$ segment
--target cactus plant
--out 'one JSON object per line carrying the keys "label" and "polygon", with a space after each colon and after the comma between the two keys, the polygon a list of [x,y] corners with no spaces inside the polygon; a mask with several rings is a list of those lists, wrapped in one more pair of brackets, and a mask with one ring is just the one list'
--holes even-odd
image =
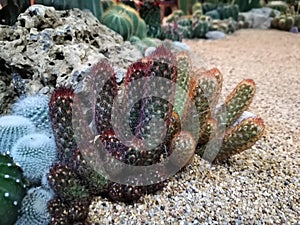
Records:
{"label": "cactus plant", "polygon": [[160,37],[161,33],[161,19],[160,12],[159,1],[155,0],[153,2],[149,2],[147,1],[143,3],[144,4],[140,6],[140,8],[139,12],[141,17],[145,22],[147,25],[147,36],[150,37],[156,38]]}
{"label": "cactus plant", "polygon": [[193,29],[192,27],[193,31],[192,30],[193,34],[193,37],[196,38],[205,38],[205,34],[209,31],[210,26],[209,22],[205,21],[198,21],[193,24]]}
{"label": "cactus plant", "polygon": [[104,14],[101,19],[101,23],[102,23],[113,30],[118,33],[122,36],[124,40],[128,40],[133,34],[133,24],[131,19],[125,11],[121,11],[121,12],[111,9],[113,10],[107,10]]}
{"label": "cactus plant", "polygon": [[41,187],[34,187],[30,189],[29,189],[26,195],[23,199],[19,217],[15,224],[16,225],[25,225],[29,224],[42,225],[48,225],[50,221],[50,215],[48,211],[48,202],[54,197],[54,193],[50,190],[45,189]]}
{"label": "cactus plant", "polygon": [[34,95],[32,96],[28,96],[20,99],[12,105],[12,114],[15,115],[23,116],[29,119],[34,123],[37,128],[37,131],[45,131],[51,133],[52,133],[52,129],[50,119],[48,103],[49,103],[49,97],[44,95]]}
{"label": "cactus plant", "polygon": [[44,134],[37,133],[33,133],[22,137],[12,146],[11,154],[15,162],[19,164],[24,171],[24,175],[26,179],[33,183],[40,183],[42,178],[45,173],[47,173],[51,165],[55,162],[57,158],[57,154],[55,141],[53,136],[51,136]]}
{"label": "cactus plant", "polygon": [[23,198],[26,193],[26,182],[22,175],[22,171],[20,167],[15,164],[10,156],[0,153],[0,224],[13,225],[17,219],[19,210],[21,206],[21,202]]}
{"label": "cactus plant", "polygon": [[[132,202],[138,200],[144,193],[152,193],[163,188],[167,181],[165,176],[167,169],[155,166],[169,155],[171,159],[166,165],[180,169],[191,161],[195,152],[205,159],[214,162],[220,161],[243,151],[253,145],[263,135],[264,127],[263,120],[256,116],[246,117],[240,117],[251,103],[255,90],[255,83],[251,80],[245,80],[240,83],[227,98],[223,105],[217,106],[221,91],[223,78],[219,70],[215,69],[204,71],[192,69],[191,61],[187,53],[173,54],[164,47],[160,46],[154,52],[129,66],[122,87],[117,86],[114,69],[105,61],[101,61],[92,68],[87,76],[87,85],[96,92],[75,94],[69,89],[59,88],[53,93],[50,103],[50,113],[56,140],[61,149],[59,161],[52,166],[48,175],[49,186],[55,191],[56,198],[50,201],[49,208],[52,222],[64,221],[64,223],[84,223],[91,198],[99,195],[107,197],[114,201]],[[114,164],[113,160],[121,161],[124,165],[143,166],[155,165],[154,169],[146,174],[138,172],[138,176],[128,176],[124,177],[122,165]],[[83,110],[87,107],[92,107],[92,114],[86,117]],[[72,127],[73,123],[73,129],[63,134],[61,127]],[[220,148],[216,149],[214,144],[221,140]],[[165,129],[160,129],[159,121],[166,125]],[[113,181],[117,178],[123,178],[124,183]],[[108,169],[112,169],[109,176],[103,172]],[[162,84],[163,80],[169,81],[172,85]],[[180,105],[174,98],[183,99]],[[122,95],[118,95],[118,88],[122,89]],[[224,135],[220,136],[220,130],[224,129]],[[184,92],[175,92],[180,87]],[[91,128],[87,125],[91,123],[95,127]],[[160,80],[159,84],[154,83],[156,79]],[[100,168],[94,168],[100,163]],[[71,209],[61,210],[67,207]]]}
{"label": "cactus plant", "polygon": [[36,127],[35,126],[30,119],[26,118],[22,116],[12,115],[6,115],[1,117],[0,118],[0,137],[1,135],[0,142],[0,152],[5,153],[3,152],[11,151],[11,148],[16,141],[20,138],[28,134],[32,133],[36,131]]}
{"label": "cactus plant", "polygon": [[134,9],[131,7],[121,3],[119,3],[111,6],[108,10],[110,11],[110,10],[122,13],[123,12],[125,12],[128,16],[130,19],[132,23],[132,30],[133,28],[132,35],[133,35],[137,36],[142,39],[146,37],[147,33],[147,27],[145,21],[140,17],[138,12]]}

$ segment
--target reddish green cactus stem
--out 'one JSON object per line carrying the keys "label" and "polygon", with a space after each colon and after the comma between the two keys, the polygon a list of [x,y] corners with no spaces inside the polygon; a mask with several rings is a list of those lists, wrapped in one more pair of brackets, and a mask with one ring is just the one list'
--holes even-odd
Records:
{"label": "reddish green cactus stem", "polygon": [[178,133],[177,133],[172,140],[171,145],[171,149],[173,157],[171,157],[171,162],[173,165],[183,167],[187,165],[192,161],[195,151],[196,147],[196,143],[193,137],[189,132],[183,131]]}
{"label": "reddish green cactus stem", "polygon": [[188,54],[184,52],[182,52],[178,54],[177,53],[176,58],[177,62],[178,74],[176,82],[176,90],[175,97],[174,110],[182,117],[183,113],[186,103],[188,96],[189,89],[192,70],[192,67],[191,60]]}
{"label": "reddish green cactus stem", "polygon": [[230,127],[242,114],[248,108],[252,101],[256,90],[255,82],[251,79],[246,79],[242,81],[236,86],[236,87],[227,97],[224,104],[220,107],[218,114],[217,112],[218,118],[219,120],[227,126],[225,127]]}
{"label": "reddish green cactus stem", "polygon": [[234,127],[231,128],[226,131],[224,139],[220,150],[215,160],[220,160],[228,158],[233,155],[240,153],[254,145],[256,141],[260,139],[264,132],[265,128],[264,121],[260,118],[248,118],[243,120]]}
{"label": "reddish green cactus stem", "polygon": [[57,196],[67,201],[71,201],[77,199],[88,199],[90,196],[85,186],[83,185],[81,180],[71,167],[65,164],[59,162],[57,163],[51,167],[48,176],[48,180],[51,187],[55,192]]}
{"label": "reddish green cactus stem", "polygon": [[73,151],[76,147],[76,142],[74,136],[74,132],[72,126],[72,110],[74,95],[73,90],[66,88],[62,87],[55,90],[52,95],[49,103],[50,115],[51,120],[58,151],[58,159],[64,161],[69,159],[73,156]]}
{"label": "reddish green cactus stem", "polygon": [[199,125],[201,129],[203,129],[205,122],[206,124],[207,119],[211,117],[212,110],[211,107],[212,104],[215,100],[216,91],[218,88],[218,82],[216,77],[210,73],[202,73],[194,78],[192,81],[191,88],[191,92],[190,94],[191,100],[190,104],[195,104],[199,118]]}
{"label": "reddish green cactus stem", "polygon": [[204,126],[204,128],[200,134],[199,140],[198,141],[198,145],[203,145],[208,142],[210,138],[213,138],[213,134],[216,132],[217,126],[217,121],[215,119],[209,118],[206,122]]}

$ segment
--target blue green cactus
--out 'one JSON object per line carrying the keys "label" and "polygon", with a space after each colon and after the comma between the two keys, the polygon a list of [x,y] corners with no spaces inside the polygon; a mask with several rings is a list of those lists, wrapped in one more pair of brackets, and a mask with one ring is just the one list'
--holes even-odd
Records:
{"label": "blue green cactus", "polygon": [[52,132],[52,126],[50,121],[49,108],[48,106],[49,102],[49,97],[45,95],[34,95],[32,96],[28,96],[24,98],[18,100],[12,107],[12,111],[13,115],[18,115],[23,116],[30,119],[35,125],[39,131],[43,131]]}
{"label": "blue green cactus", "polygon": [[33,133],[25,136],[19,139],[13,146],[11,150],[11,154],[15,162],[19,164],[24,171],[24,175],[30,182],[35,183],[40,183],[42,178],[45,173],[47,173],[51,165],[56,161],[57,157],[57,153],[55,141],[54,137],[44,134],[37,133]]}
{"label": "blue green cactus", "polygon": [[35,126],[31,120],[22,116],[14,115],[6,115],[1,117],[0,118],[0,153],[5,153],[3,152],[11,151],[11,148],[16,141],[20,138],[36,131],[36,127]]}
{"label": "blue green cactus", "polygon": [[22,171],[20,167],[15,164],[10,156],[0,153],[0,224],[7,225],[13,225],[17,219],[18,215],[18,211],[20,208],[22,199],[26,193],[26,182],[22,175]]}
{"label": "blue green cactus", "polygon": [[22,201],[22,204],[20,212],[20,216],[15,224],[16,225],[26,225],[30,224],[39,225],[48,225],[51,219],[50,215],[48,211],[48,203],[54,196],[54,192],[51,190],[45,189],[41,187],[35,187],[28,190],[27,194]]}

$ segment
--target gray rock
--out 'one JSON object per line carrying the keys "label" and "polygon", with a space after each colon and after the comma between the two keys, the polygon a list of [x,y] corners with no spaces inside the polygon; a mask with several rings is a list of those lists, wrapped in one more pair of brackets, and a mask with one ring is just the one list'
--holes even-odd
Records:
{"label": "gray rock", "polygon": [[156,47],[151,47],[153,46],[149,47],[145,50],[144,55],[146,57],[151,55],[156,49]]}
{"label": "gray rock", "polygon": [[[3,113],[2,104],[9,106],[9,102],[4,104],[3,102],[13,98],[19,94],[13,90],[12,73],[18,73],[22,79],[26,79],[25,94],[30,94],[38,92],[46,94],[50,94],[55,87],[63,85],[73,86],[76,90],[79,87],[84,88],[82,81],[90,67],[102,59],[108,60],[113,65],[124,70],[133,62],[142,57],[141,53],[132,45],[128,42],[124,42],[121,36],[100,23],[89,11],[82,11],[78,9],[74,9],[65,11],[57,11],[52,7],[47,7],[40,5],[35,5],[28,8],[24,13],[19,16],[15,26],[0,26],[0,67],[6,69],[1,69],[0,74],[0,81],[3,81],[7,90],[3,93],[0,89],[0,102],[1,104],[0,113]],[[12,97],[6,97],[8,92]]]}
{"label": "gray rock", "polygon": [[187,51],[187,53],[190,49],[188,45],[182,42],[174,41],[173,44],[173,49],[176,51]]}
{"label": "gray rock", "polygon": [[216,40],[225,38],[226,36],[223,32],[219,31],[210,31],[208,32],[207,32],[205,36],[206,36],[207,40],[208,39]]}
{"label": "gray rock", "polygon": [[[239,15],[246,24],[248,24],[249,29],[250,28],[261,29],[269,29],[271,26],[272,17],[270,17],[272,10],[273,9],[265,7],[263,8],[252,9],[248,12],[244,12],[239,14]],[[276,16],[280,16],[280,12],[276,10],[273,10]]]}

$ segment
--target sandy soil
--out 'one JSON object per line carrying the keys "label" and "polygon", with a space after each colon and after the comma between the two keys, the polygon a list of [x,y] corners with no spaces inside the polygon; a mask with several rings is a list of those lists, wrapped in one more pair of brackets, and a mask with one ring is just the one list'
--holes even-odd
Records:
{"label": "sandy soil", "polygon": [[90,220],[102,224],[264,224],[300,224],[300,78],[300,35],[271,30],[264,31],[258,30],[241,30],[223,40],[214,41],[204,40],[184,40],[192,48],[190,53],[195,66],[208,68],[217,67],[224,75],[223,98],[230,92],[239,81],[245,78],[253,78],[257,85],[257,93],[250,110],[263,118],[267,126],[265,135],[255,146],[239,155],[232,157],[227,164],[211,166],[204,163],[197,156],[192,164],[181,173],[176,175],[162,192],[156,194],[143,197],[139,203],[127,206],[122,203],[112,203],[104,199],[98,198],[90,208]]}

